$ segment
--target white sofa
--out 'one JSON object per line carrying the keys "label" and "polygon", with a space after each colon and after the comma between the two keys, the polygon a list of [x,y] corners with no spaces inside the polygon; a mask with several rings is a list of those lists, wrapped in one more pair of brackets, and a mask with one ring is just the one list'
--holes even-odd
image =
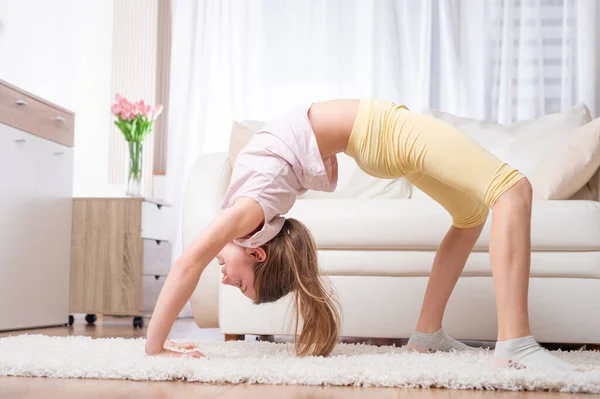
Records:
{"label": "white sofa", "polygon": [[[452,221],[445,210],[403,179],[379,180],[366,175],[355,166],[350,158],[340,154],[340,185],[335,193],[309,192],[298,200],[288,215],[304,222],[313,233],[319,250],[320,267],[333,284],[343,311],[342,337],[408,338],[415,327],[434,254]],[[600,173],[594,171],[593,177],[566,200],[535,199],[533,204],[530,294],[530,319],[533,333],[539,342],[600,344],[600,203],[597,198]],[[205,271],[190,301],[193,315],[199,327],[219,327],[224,334],[286,335],[293,333],[291,295],[271,304],[255,306],[235,288],[220,284],[220,274],[217,262],[212,262]],[[577,105],[563,112],[506,126],[462,118],[430,110],[425,111],[461,128],[493,152],[506,158],[530,174],[551,140],[589,122],[590,116],[585,106]],[[497,325],[494,289],[487,251],[491,214],[448,304],[443,326],[447,333],[461,340],[495,341]],[[216,153],[201,157],[194,165],[186,185],[183,209],[183,238],[185,247],[217,214],[231,174],[229,153]]]}

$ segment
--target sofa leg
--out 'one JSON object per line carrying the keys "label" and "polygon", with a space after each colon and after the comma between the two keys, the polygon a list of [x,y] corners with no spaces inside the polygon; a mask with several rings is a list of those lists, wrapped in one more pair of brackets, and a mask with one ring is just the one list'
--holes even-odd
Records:
{"label": "sofa leg", "polygon": [[225,339],[226,343],[228,341],[240,341],[245,340],[245,335],[228,334],[224,334]]}
{"label": "sofa leg", "polygon": [[272,335],[260,335],[257,337],[257,341],[263,341],[270,342],[274,342],[274,336]]}

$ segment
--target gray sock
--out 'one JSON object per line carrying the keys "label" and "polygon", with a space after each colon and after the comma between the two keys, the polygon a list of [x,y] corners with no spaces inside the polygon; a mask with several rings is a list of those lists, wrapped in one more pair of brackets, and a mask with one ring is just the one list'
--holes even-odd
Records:
{"label": "gray sock", "polygon": [[533,336],[525,337],[497,342],[495,347],[494,358],[494,363],[500,367],[541,369],[552,371],[576,371],[578,367],[568,362],[560,359],[550,353],[536,342]]}
{"label": "gray sock", "polygon": [[465,350],[473,350],[474,348],[468,346],[446,335],[441,327],[437,332],[430,334],[414,331],[409,340],[407,346],[409,350],[416,350],[422,352],[430,352],[441,351],[446,352],[454,350],[458,351]]}

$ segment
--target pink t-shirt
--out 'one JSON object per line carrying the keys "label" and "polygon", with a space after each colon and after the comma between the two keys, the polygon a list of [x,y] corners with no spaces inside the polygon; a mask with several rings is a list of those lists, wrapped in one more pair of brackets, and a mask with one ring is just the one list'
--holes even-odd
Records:
{"label": "pink t-shirt", "polygon": [[279,116],[269,123],[260,131],[255,133],[250,141],[238,155],[234,165],[230,184],[223,200],[222,209],[230,207],[239,196],[249,197],[257,201],[264,211],[264,224],[260,230],[249,236],[233,240],[237,245],[254,248],[262,245],[274,238],[282,228],[285,219],[282,215],[286,214],[292,207],[297,197],[309,190],[333,192],[338,182],[338,167],[336,155],[322,160],[316,139],[308,117],[311,104],[296,107]]}

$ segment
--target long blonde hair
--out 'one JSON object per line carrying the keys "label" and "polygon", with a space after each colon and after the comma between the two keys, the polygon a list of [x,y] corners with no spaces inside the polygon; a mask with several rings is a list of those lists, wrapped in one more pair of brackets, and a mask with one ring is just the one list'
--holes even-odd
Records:
{"label": "long blonde hair", "polygon": [[[337,343],[340,327],[340,317],[337,301],[332,294],[326,291],[318,264],[316,247],[312,234],[302,223],[295,219],[286,219],[282,229],[279,234],[263,246],[267,256],[265,261],[256,264],[254,274],[255,278],[254,283],[256,294],[256,304],[276,301],[291,292],[295,294],[294,302],[295,320],[295,348],[298,355],[326,356],[330,354]],[[302,329],[298,338],[299,319],[302,315]]]}

